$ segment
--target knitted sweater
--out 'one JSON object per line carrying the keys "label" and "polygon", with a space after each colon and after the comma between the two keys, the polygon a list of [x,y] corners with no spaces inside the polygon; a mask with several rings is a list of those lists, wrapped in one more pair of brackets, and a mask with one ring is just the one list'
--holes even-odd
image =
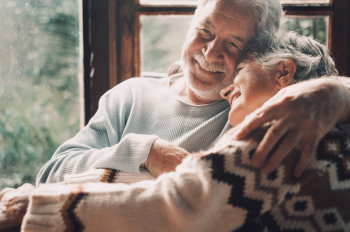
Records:
{"label": "knitted sweater", "polygon": [[123,231],[127,232],[140,231],[277,231],[350,231],[350,138],[336,127],[322,139],[318,146],[317,151],[308,168],[299,179],[293,178],[292,171],[300,155],[300,151],[294,150],[272,174],[263,174],[260,169],[250,166],[250,159],[266,131],[264,127],[244,141],[232,141],[232,130],[228,133],[203,157],[189,156],[177,167],[176,172],[164,174],[155,180],[147,181],[131,184],[112,184],[118,177],[118,170],[100,170],[100,183],[91,183],[68,185],[42,185],[32,194],[29,207],[22,226],[22,231]]}
{"label": "knitted sweater", "polygon": [[215,141],[225,133],[230,127],[228,121],[229,103],[224,100],[205,105],[192,105],[184,103],[176,99],[169,90],[169,82],[182,77],[182,73],[165,79],[133,78],[118,85],[102,96],[99,102],[99,108],[97,112],[87,125],[73,138],[61,145],[52,157],[41,169],[37,177],[37,184],[62,182],[65,174],[76,174],[85,172],[91,169],[102,168],[116,169],[124,172],[143,175],[139,168],[147,159],[151,146],[157,137],[171,142],[190,152],[194,152],[212,147]]}

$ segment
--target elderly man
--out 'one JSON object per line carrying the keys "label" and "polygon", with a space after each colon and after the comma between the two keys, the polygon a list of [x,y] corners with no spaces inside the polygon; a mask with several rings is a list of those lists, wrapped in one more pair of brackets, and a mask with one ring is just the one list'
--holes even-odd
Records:
{"label": "elderly man", "polygon": [[[138,146],[142,141],[142,136],[134,134],[125,141],[121,141],[137,129],[141,134],[143,126],[148,130],[156,131],[160,137],[165,136],[164,121],[187,116],[192,123],[199,122],[193,126],[185,120],[178,122],[172,121],[178,128],[168,125],[172,129],[180,129],[181,133],[176,131],[170,137],[175,143],[195,149],[198,144],[208,145],[213,133],[221,134],[226,128],[224,122],[219,130],[212,123],[220,122],[221,117],[225,116],[227,121],[226,109],[218,99],[216,92],[230,83],[240,53],[254,34],[250,29],[255,28],[258,32],[268,28],[261,19],[249,24],[249,19],[259,18],[256,9],[264,9],[258,0],[241,5],[236,1],[212,1],[202,2],[189,31],[183,54],[185,66],[185,74],[177,79],[170,78],[164,81],[134,80],[112,90],[102,98],[100,110],[85,129],[73,139],[62,146],[46,168],[53,171],[49,174],[50,181],[58,181],[64,173],[78,173],[91,167],[122,167],[126,163],[113,161],[126,154],[142,154],[146,145]],[[238,171],[229,149],[238,148],[233,153],[239,157],[243,150],[246,164],[255,148],[250,140],[234,142],[224,137],[225,146],[219,143],[210,152],[209,156],[201,157],[189,157],[172,173],[164,174],[155,181],[143,182],[132,185],[89,184],[69,185],[42,185],[29,196],[30,202],[27,210],[28,196],[32,187],[23,186],[12,195],[6,194],[0,208],[9,208],[0,212],[14,225],[19,225],[26,210],[22,231],[41,231],[45,230],[66,231],[115,231],[228,231],[237,229],[243,231],[261,231],[257,217],[260,211],[264,212],[275,205],[274,201],[268,201],[261,206],[261,202],[249,201],[238,197],[243,195],[242,173],[247,174],[246,168]],[[274,98],[244,122],[245,126],[238,129],[237,137],[242,137],[264,121],[275,120],[266,140],[272,135],[272,141],[263,143],[267,148],[282,136],[286,137],[280,145],[288,150],[295,145],[290,141],[310,141],[307,133],[293,134],[299,123],[303,126],[311,124],[311,128],[315,128],[316,139],[337,122],[347,122],[349,115],[349,106],[346,98],[350,93],[344,86],[325,78],[321,82],[313,81],[306,84],[298,84],[296,89],[291,87]],[[150,154],[144,158],[146,167],[152,172],[158,174],[177,163],[176,158],[185,156],[188,152],[157,138],[150,146]],[[287,201],[293,198],[293,193],[300,190],[300,186],[287,183],[285,191],[270,191],[279,196],[272,198]],[[111,170],[102,170],[100,182],[113,182],[115,175]],[[248,185],[247,191],[255,197],[265,199],[266,186],[260,192],[251,187],[256,185]],[[254,169],[263,179],[271,181],[273,185],[280,186],[279,178],[274,175],[259,174],[260,169]],[[323,220],[334,224],[334,209],[332,205],[332,216],[327,211]],[[310,112],[306,111],[315,101],[315,97],[323,100],[324,104],[314,107]],[[257,166],[265,158],[263,153],[257,156],[252,163]],[[146,106],[139,103],[137,90],[148,95],[142,101]],[[286,109],[283,114],[268,115],[279,108]],[[296,120],[290,119],[305,111],[305,118]],[[115,132],[121,128],[110,128],[116,125],[127,131],[120,135]],[[307,156],[313,152],[307,145],[303,152]],[[154,122],[141,117],[152,116],[159,121]],[[204,118],[202,112],[211,113],[210,118]],[[77,156],[79,161],[75,167],[71,164]],[[218,115],[210,112],[217,108],[221,110]],[[328,164],[319,167],[322,171],[333,170],[325,168]],[[315,120],[314,113],[325,113],[319,117]],[[190,139],[201,138],[197,145]],[[229,173],[236,170],[238,179]],[[314,189],[308,182],[303,186],[310,187],[314,194]],[[151,103],[167,103],[157,107]],[[273,231],[276,226],[272,223],[268,223]],[[276,153],[276,160],[284,156]],[[158,93],[149,87],[158,87]],[[143,111],[151,106],[155,107],[143,113]],[[240,203],[250,207],[245,210]],[[300,211],[300,206],[294,207],[295,211]],[[82,176],[74,175],[81,182]],[[232,9],[240,9],[243,15]],[[297,224],[293,218],[292,228]],[[119,96],[117,90],[126,95]],[[280,17],[274,12],[275,20]],[[306,206],[303,199],[301,207]],[[295,155],[287,158],[296,159]],[[137,87],[139,81],[143,86]],[[334,149],[330,148],[334,157]],[[173,161],[167,157],[175,157]],[[303,226],[309,230],[309,225]],[[118,137],[122,138],[118,144]],[[112,145],[108,146],[110,140]]]}
{"label": "elderly man", "polygon": [[[141,78],[128,80],[109,91],[101,98],[98,111],[86,127],[73,138],[61,145],[51,159],[38,174],[37,183],[53,183],[62,181],[65,174],[77,174],[91,169],[108,168],[141,175],[140,168],[144,166],[155,176],[174,170],[184,157],[193,152],[208,148],[230,128],[227,117],[230,108],[227,102],[221,100],[220,90],[231,83],[240,54],[246,47],[248,43],[265,33],[272,35],[277,32],[282,14],[281,6],[278,0],[200,0],[195,15],[188,31],[182,54],[185,73],[161,80]],[[313,90],[299,88],[292,100],[288,91],[283,93],[278,102],[271,102],[249,121],[244,123],[245,127],[238,131],[237,138],[242,138],[250,131],[266,121],[278,120],[258,149],[252,163],[257,166],[263,162],[267,153],[280,138],[284,136],[284,140],[265,170],[269,171],[275,167],[299,140],[305,142],[304,152],[296,170],[296,176],[303,170],[319,139],[337,122],[345,122],[349,119],[337,117],[345,110],[349,110],[350,101],[337,90],[345,87],[335,81],[316,84]],[[335,112],[340,112],[332,117],[325,110],[335,106],[329,99],[337,99],[338,105]],[[313,105],[316,100],[323,103],[317,106]],[[299,130],[305,124],[310,125]],[[296,104],[301,107],[295,109]]]}

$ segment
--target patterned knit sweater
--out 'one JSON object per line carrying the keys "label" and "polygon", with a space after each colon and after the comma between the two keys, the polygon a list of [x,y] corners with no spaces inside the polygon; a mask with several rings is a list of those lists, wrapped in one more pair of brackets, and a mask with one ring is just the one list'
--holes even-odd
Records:
{"label": "patterned knit sweater", "polygon": [[293,178],[292,171],[300,155],[300,151],[294,150],[272,174],[263,174],[260,170],[249,165],[251,157],[267,129],[262,127],[245,141],[232,141],[232,132],[226,134],[204,157],[188,156],[175,172],[164,174],[157,179],[130,184],[107,184],[121,181],[122,176],[118,170],[97,170],[84,175],[67,177],[65,182],[84,182],[88,179],[106,183],[93,183],[62,185],[42,185],[32,194],[29,207],[22,226],[22,231],[123,231],[127,232],[140,231],[277,231],[350,231],[350,138],[341,131],[335,128],[322,139],[318,146],[316,155],[307,169],[299,179]]}

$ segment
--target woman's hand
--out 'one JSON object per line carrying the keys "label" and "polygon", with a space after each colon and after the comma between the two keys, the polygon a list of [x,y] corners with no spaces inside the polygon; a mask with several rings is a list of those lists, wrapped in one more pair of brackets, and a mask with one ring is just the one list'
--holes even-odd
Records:
{"label": "woman's hand", "polygon": [[26,213],[29,202],[29,198],[31,194],[35,189],[34,185],[29,184],[25,184],[20,187],[14,191],[6,193],[1,200],[0,205],[0,231],[17,231],[14,229],[19,228]]}
{"label": "woman's hand", "polygon": [[[350,109],[350,91],[338,81],[328,78],[321,78],[300,83],[284,88],[262,106],[250,115],[238,126],[235,138],[239,140],[244,138],[253,131],[261,126],[265,123],[275,121],[275,122],[267,132],[252,158],[252,166],[259,166],[264,164],[263,171],[268,173],[274,170],[282,161],[291,150],[297,146],[301,149],[302,154],[294,171],[294,174],[297,178],[305,170],[310,159],[315,152],[317,145],[320,140],[337,122],[344,123],[349,121]],[[269,154],[277,144],[277,147],[271,157],[265,162]]]}

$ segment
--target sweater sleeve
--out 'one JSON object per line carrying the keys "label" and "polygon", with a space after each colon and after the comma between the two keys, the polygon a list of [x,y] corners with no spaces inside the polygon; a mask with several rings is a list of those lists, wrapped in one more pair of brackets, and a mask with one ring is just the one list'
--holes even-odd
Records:
{"label": "sweater sleeve", "polygon": [[177,167],[176,172],[164,174],[154,181],[145,181],[129,185],[121,184],[90,183],[77,185],[41,185],[31,197],[30,204],[22,225],[22,231],[79,231],[119,231],[123,232],[144,231],[230,231],[238,228],[243,224],[246,213],[244,209],[227,204],[232,186],[217,181],[212,178],[210,170],[210,160],[188,157],[182,164]]}
{"label": "sweater sleeve", "polygon": [[38,174],[37,179],[37,186],[41,183],[54,183],[63,181],[64,174],[76,174],[84,172],[94,168],[108,168],[136,174],[141,174],[138,167],[147,160],[149,151],[153,143],[157,136],[153,135],[146,135],[129,133],[124,135],[124,130],[127,123],[135,102],[131,85],[127,83],[122,83],[106,93],[101,98],[99,102],[99,108],[97,112],[85,128],[82,129],[77,135],[60,146],[49,161],[43,167]]}
{"label": "sweater sleeve", "polygon": [[347,167],[349,158],[349,138],[337,128],[333,128],[319,143],[316,157],[312,158],[307,171],[298,179],[293,178],[293,169],[300,155],[300,151],[294,150],[273,173],[265,174],[258,168],[250,166],[250,157],[265,134],[268,126],[256,131],[244,141],[233,141],[233,131],[228,133],[211,149],[207,152],[208,156],[200,157],[189,156],[177,167],[175,172],[164,174],[154,181],[145,181],[129,185],[123,184],[113,184],[93,183],[73,185],[42,185],[31,195],[28,209],[22,225],[22,231],[150,231],[242,231],[280,231],[284,230],[313,231],[347,231],[350,216],[343,211],[350,207],[348,194],[350,188],[348,170],[341,167]]}

